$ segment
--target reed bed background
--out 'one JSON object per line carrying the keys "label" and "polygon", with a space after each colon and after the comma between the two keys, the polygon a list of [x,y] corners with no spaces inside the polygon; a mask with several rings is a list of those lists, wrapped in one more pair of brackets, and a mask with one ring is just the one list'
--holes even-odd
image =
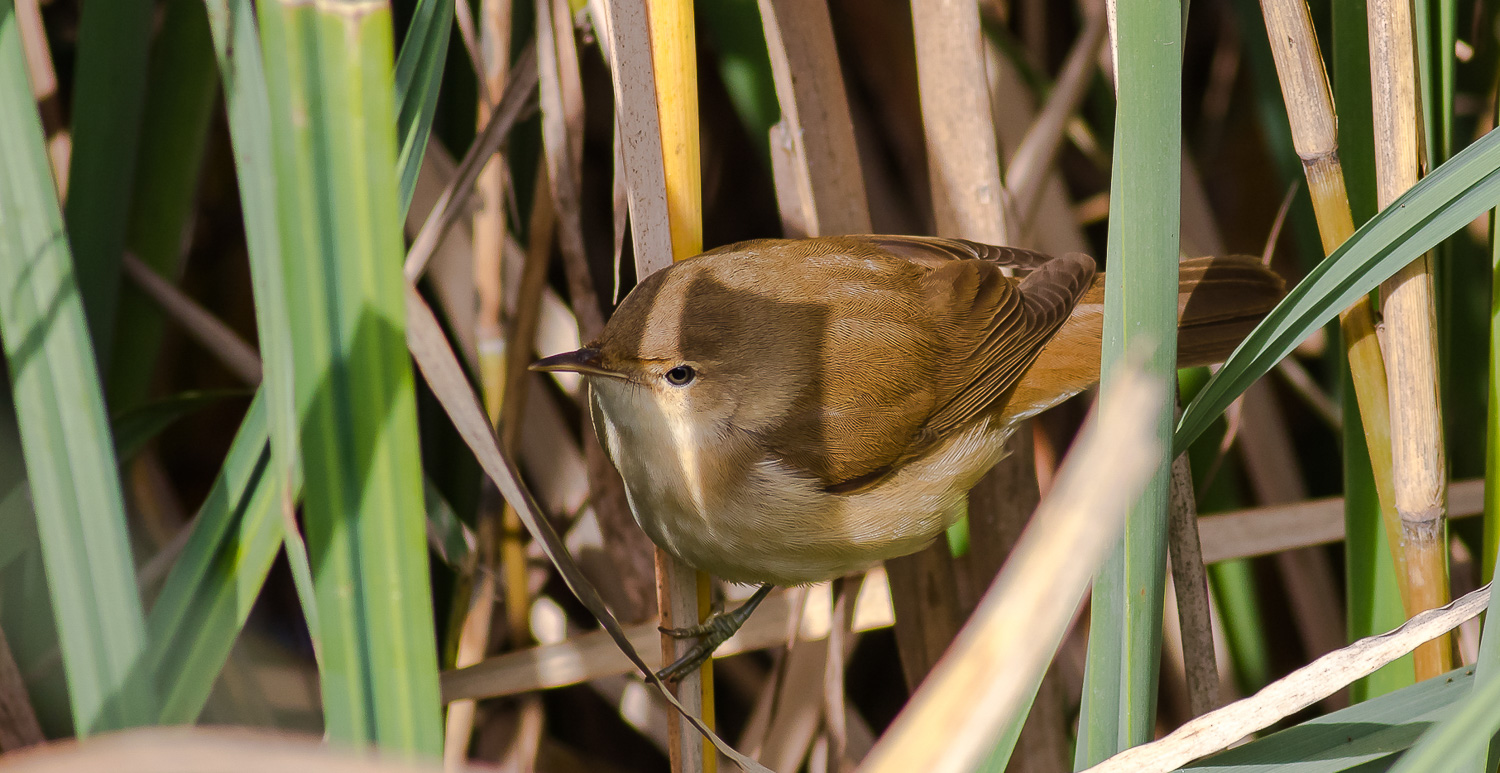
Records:
{"label": "reed bed background", "polygon": [[[8,376],[0,418],[0,770],[718,770],[1177,770],[1497,770],[1500,752],[1500,623],[1481,617],[1500,546],[1500,368],[1493,208],[1500,204],[1497,6],[1482,0],[1146,0],[1119,4],[1004,0],[0,0],[0,330]],[[714,662],[670,691],[643,674],[676,656],[656,626],[693,623],[728,589],[657,551],[632,522],[622,487],[590,430],[577,378],[528,373],[530,360],[590,341],[637,278],[708,248],[751,237],[875,233],[937,234],[1097,257],[1109,272],[1104,385],[1028,423],[1009,457],[971,493],[967,520],[927,550],[829,585],[777,590]],[[1177,257],[1257,253],[1287,279],[1288,297],[1219,370],[1173,370]]]}

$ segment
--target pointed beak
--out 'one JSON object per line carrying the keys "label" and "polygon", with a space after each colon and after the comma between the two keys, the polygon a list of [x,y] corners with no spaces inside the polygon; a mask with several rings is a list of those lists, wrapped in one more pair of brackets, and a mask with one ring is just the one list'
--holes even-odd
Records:
{"label": "pointed beak", "polygon": [[624,378],[623,374],[605,367],[601,363],[601,352],[595,347],[586,347],[573,351],[549,356],[531,364],[530,371],[568,371],[583,374],[619,378]]}

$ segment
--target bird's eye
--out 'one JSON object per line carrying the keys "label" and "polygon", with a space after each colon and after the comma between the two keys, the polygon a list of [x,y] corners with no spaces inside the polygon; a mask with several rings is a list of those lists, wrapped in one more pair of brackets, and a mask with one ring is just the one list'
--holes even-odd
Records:
{"label": "bird's eye", "polygon": [[684,386],[691,382],[696,376],[694,369],[686,365],[679,365],[668,371],[665,375],[666,380],[671,384],[675,386]]}

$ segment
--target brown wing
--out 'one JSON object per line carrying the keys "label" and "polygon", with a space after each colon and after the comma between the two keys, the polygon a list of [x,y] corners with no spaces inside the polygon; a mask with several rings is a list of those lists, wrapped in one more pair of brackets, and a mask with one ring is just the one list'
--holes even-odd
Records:
{"label": "brown wing", "polygon": [[[960,240],[917,237],[863,236],[844,239],[865,242],[884,256],[896,257],[927,270],[913,274],[912,294],[921,307],[911,310],[912,324],[888,318],[875,325],[859,321],[845,328],[863,344],[847,341],[835,351],[824,351],[826,363],[840,363],[832,389],[814,401],[825,407],[815,415],[793,417],[769,444],[787,462],[815,474],[832,493],[855,493],[878,484],[903,462],[921,455],[1003,399],[1089,286],[1095,270],[1093,259],[1078,254],[1056,258],[1025,250],[995,247]],[[1008,278],[999,270],[1002,265],[1029,271],[1025,279]],[[873,351],[875,361],[861,359]]]}
{"label": "brown wing", "polygon": [[[934,272],[931,281],[939,288],[951,288],[956,295],[949,300],[956,330],[952,356],[958,382],[927,422],[924,430],[938,440],[969,423],[1006,396],[1046,344],[1067,319],[1077,301],[1089,288],[1096,269],[1093,259],[1077,253],[1053,259],[1034,269],[1022,281],[1001,276],[995,263],[961,260]],[[934,288],[934,297],[945,291]]]}
{"label": "brown wing", "polygon": [[851,237],[863,240],[889,254],[936,269],[953,260],[980,260],[1023,271],[1033,270],[1053,260],[1053,256],[1043,253],[1014,247],[990,245],[961,239],[933,237],[890,235],[866,235]]}

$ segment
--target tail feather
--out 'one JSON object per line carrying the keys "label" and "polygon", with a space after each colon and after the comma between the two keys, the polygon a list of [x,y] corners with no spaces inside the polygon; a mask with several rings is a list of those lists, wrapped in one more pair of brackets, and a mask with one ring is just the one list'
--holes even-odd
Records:
{"label": "tail feather", "polygon": [[1221,363],[1283,296],[1283,283],[1280,277],[1262,265],[1258,257],[1238,255],[1218,258],[1196,258],[1183,262],[1180,267],[1178,361],[1180,368]]}
{"label": "tail feather", "polygon": [[[1191,258],[1180,263],[1178,363],[1181,368],[1221,363],[1283,296],[1283,280],[1254,257],[1238,256]],[[1098,382],[1103,321],[1104,275],[1100,273],[1066,322],[1015,388],[1004,414],[1018,419],[1033,415],[1087,388]]]}

